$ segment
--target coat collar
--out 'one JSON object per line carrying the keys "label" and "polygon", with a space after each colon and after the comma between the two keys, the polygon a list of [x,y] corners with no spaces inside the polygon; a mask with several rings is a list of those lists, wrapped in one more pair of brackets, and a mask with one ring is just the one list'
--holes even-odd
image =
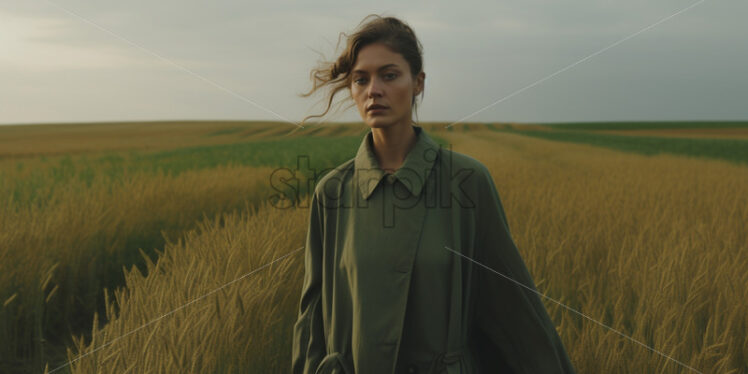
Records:
{"label": "coat collar", "polygon": [[[413,196],[419,196],[436,159],[439,152],[439,147],[423,130],[421,126],[412,126],[416,132],[417,142],[409,152],[400,168],[394,174],[394,178],[402,182]],[[373,134],[371,129],[363,139],[354,161],[357,177],[356,182],[364,199],[368,199],[376,188],[381,180],[387,173],[380,168],[373,150]]]}

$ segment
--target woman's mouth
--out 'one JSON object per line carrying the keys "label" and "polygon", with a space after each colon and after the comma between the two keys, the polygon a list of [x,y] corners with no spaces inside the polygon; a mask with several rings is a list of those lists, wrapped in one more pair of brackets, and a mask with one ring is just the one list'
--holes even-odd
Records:
{"label": "woman's mouth", "polygon": [[387,107],[382,105],[376,104],[374,104],[367,107],[367,112],[375,112],[385,110],[390,108]]}

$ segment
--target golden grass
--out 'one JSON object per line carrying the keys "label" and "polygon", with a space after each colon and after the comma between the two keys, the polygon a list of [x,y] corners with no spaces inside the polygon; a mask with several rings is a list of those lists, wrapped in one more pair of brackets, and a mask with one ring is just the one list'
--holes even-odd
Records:
{"label": "golden grass", "polygon": [[[476,129],[447,131],[433,127],[434,133],[451,141],[456,151],[472,155],[488,166],[497,184],[515,240],[541,292],[592,318],[701,372],[738,373],[748,371],[748,234],[744,226],[748,218],[748,169],[728,163],[664,155],[651,157]],[[168,244],[158,263],[150,265],[147,277],[134,270],[126,274],[127,288],[114,292],[116,303],[108,307],[109,324],[94,328],[94,342],[80,340],[68,356],[70,360],[112,342],[71,365],[74,373],[105,372],[289,372],[291,327],[295,319],[303,267],[301,251],[196,302],[183,305],[303,245],[308,210],[274,210],[265,206],[252,216],[226,215],[222,224],[205,223],[181,242]],[[549,300],[543,299],[579,373],[689,373],[689,369]],[[142,326],[184,305],[184,307],[139,330]]]}
{"label": "golden grass", "polygon": [[[5,337],[0,349],[0,372],[39,371],[45,362],[62,360],[71,335],[90,330],[94,310],[104,311],[103,288],[121,286],[124,282],[121,266],[145,266],[137,248],[152,256],[165,245],[165,236],[178,238],[183,231],[193,228],[204,217],[250,205],[268,198],[271,193],[268,181],[274,168],[212,166],[207,160],[219,165],[236,164],[221,154],[180,152],[198,144],[198,150],[207,145],[237,143],[287,135],[290,124],[231,121],[167,122],[12,126],[0,126],[0,284],[0,336]],[[162,150],[177,149],[175,160],[179,166],[150,156],[142,150]],[[317,130],[353,133],[361,132],[361,126],[339,126],[334,124],[321,127]],[[328,146],[323,157],[333,157],[337,148]],[[251,147],[245,146],[228,156],[242,156],[242,149],[251,152]],[[276,149],[280,162],[290,149]]]}
{"label": "golden grass", "polygon": [[[199,229],[188,233],[183,241],[168,243],[158,262],[148,264],[147,277],[136,270],[125,272],[127,288],[114,291],[114,298],[121,307],[118,314],[111,306],[106,312],[111,322],[99,330],[95,329],[92,342],[78,340],[76,352],[93,352],[70,365],[73,373],[109,372],[114,373],[158,373],[171,372],[194,373],[287,373],[290,354],[288,338],[292,332],[290,322],[295,316],[298,299],[297,289],[303,272],[303,246],[308,211],[303,209],[277,209],[264,202],[256,214],[240,213],[225,214],[219,219],[202,222]],[[88,347],[97,347],[118,338],[114,343],[94,352]],[[71,349],[69,356],[72,361],[76,356]],[[288,256],[273,263],[284,254]]]}
{"label": "golden grass", "polygon": [[113,183],[105,178],[95,179],[91,186],[74,179],[55,187],[47,204],[19,207],[4,199],[0,209],[0,332],[4,340],[0,347],[4,365],[25,365],[31,360],[43,362],[55,354],[56,342],[49,339],[90,325],[91,317],[101,299],[102,288],[121,283],[122,265],[143,262],[136,250],[140,248],[153,255],[155,248],[161,248],[166,240],[194,227],[199,220],[223,212],[251,205],[267,198],[271,192],[267,184],[272,168],[219,167],[214,169],[184,172],[176,177],[157,173],[140,173],[129,175],[124,181]]}

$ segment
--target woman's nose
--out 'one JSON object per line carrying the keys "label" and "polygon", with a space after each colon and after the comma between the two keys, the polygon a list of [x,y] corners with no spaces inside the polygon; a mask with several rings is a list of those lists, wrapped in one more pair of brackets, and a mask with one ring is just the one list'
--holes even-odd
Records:
{"label": "woman's nose", "polygon": [[381,95],[382,91],[381,86],[382,83],[377,78],[373,78],[370,83],[368,87],[368,94],[370,97],[373,96],[377,96]]}

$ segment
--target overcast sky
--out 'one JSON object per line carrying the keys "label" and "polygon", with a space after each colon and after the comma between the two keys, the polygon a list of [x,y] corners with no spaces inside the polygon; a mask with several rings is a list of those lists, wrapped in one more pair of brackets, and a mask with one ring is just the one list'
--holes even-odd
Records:
{"label": "overcast sky", "polygon": [[[518,0],[489,2],[301,1],[122,1],[42,0],[20,1],[0,0],[0,124],[54,122],[184,119],[259,119],[300,121],[305,115],[322,112],[322,94],[308,99],[297,95],[310,89],[309,72],[319,58],[316,50],[333,60],[339,32],[350,33],[368,13],[399,17],[412,26],[424,47],[425,97],[418,112],[422,121],[468,121],[541,122],[645,120],[748,120],[748,23],[748,2],[741,0],[706,0],[679,14],[673,15],[699,1],[690,0],[632,1],[586,0]],[[361,120],[355,108],[325,119],[331,121]],[[615,45],[620,41],[670,16],[674,16]],[[472,114],[502,99],[499,103],[476,114]]]}

